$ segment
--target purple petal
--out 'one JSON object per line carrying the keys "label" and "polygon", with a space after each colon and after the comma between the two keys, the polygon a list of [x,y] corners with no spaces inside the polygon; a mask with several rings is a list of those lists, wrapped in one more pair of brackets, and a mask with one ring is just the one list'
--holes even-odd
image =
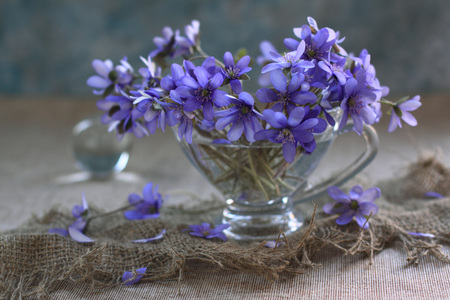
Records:
{"label": "purple petal", "polygon": [[262,88],[256,91],[256,96],[261,102],[266,103],[276,101],[277,97],[277,93],[272,90],[268,88]]}
{"label": "purple petal", "polygon": [[[199,83],[193,78],[188,76],[186,76],[181,79],[182,83],[190,88],[195,89],[197,89],[201,87]],[[178,92],[181,94],[179,95],[184,96],[178,90],[177,88],[177,92]]]}
{"label": "purple petal", "polygon": [[403,111],[402,114],[402,118],[405,122],[406,123],[411,126],[415,126],[417,125],[417,121],[413,115],[406,111]]}
{"label": "purple petal", "polygon": [[369,223],[366,217],[363,215],[359,213],[356,213],[355,216],[356,221],[358,225],[362,228],[367,229],[369,227]]}
{"label": "purple petal", "polygon": [[397,116],[393,110],[392,109],[390,121],[388,128],[388,132],[392,132],[396,130],[399,125],[401,128],[400,120],[398,116]]}
{"label": "purple petal", "polygon": [[338,202],[343,203],[349,203],[350,200],[348,196],[341,190],[338,187],[334,186],[329,186],[327,190],[329,196],[331,197]]}
{"label": "purple petal", "polygon": [[125,211],[124,214],[125,218],[127,218],[129,220],[140,220],[144,219],[145,215],[141,212],[137,210],[128,210],[130,211]]}
{"label": "purple petal", "polygon": [[55,234],[63,236],[67,236],[68,235],[68,231],[66,229],[62,228],[51,228],[48,232],[48,233]]}
{"label": "purple petal", "polygon": [[283,155],[286,161],[290,163],[294,161],[296,152],[296,147],[293,143],[289,142],[287,142],[283,144]]}
{"label": "purple petal", "polygon": [[228,240],[227,239],[226,235],[224,233],[220,232],[217,233],[215,233],[207,236],[204,238],[219,238],[223,240],[224,241]]}
{"label": "purple petal", "polygon": [[418,95],[412,99],[404,102],[398,105],[403,111],[413,111],[420,107],[423,104],[418,100],[412,100],[418,97],[419,100],[420,98]]}
{"label": "purple petal", "polygon": [[78,242],[83,243],[90,243],[94,242],[94,240],[83,234],[81,231],[74,227],[69,226],[68,231],[69,234],[71,238]]}
{"label": "purple petal", "polygon": [[299,41],[296,40],[291,38],[286,38],[283,40],[283,44],[287,47],[286,48],[292,51],[293,50],[297,49],[299,44]]}
{"label": "purple petal", "polygon": [[[154,199],[153,187],[153,183],[151,182],[147,183],[143,189],[143,198],[146,200],[144,201],[149,201]],[[155,186],[155,195],[157,191],[157,188],[159,187]]]}
{"label": "purple petal", "polygon": [[[287,123],[290,127],[294,127],[300,124],[300,123],[303,119],[305,115],[305,109],[302,107],[296,107],[296,108],[292,110],[289,116]],[[309,121],[308,119],[307,121]]]}
{"label": "purple petal", "polygon": [[244,92],[243,92],[239,94],[239,99],[243,101],[246,105],[251,106],[255,105],[254,104],[254,100],[250,93]]}
{"label": "purple petal", "polygon": [[215,89],[219,88],[222,84],[224,79],[222,75],[220,73],[216,73],[211,79],[209,82],[209,87],[213,89]]}
{"label": "purple petal", "polygon": [[273,70],[270,74],[270,78],[273,85],[276,90],[281,93],[286,92],[287,88],[287,83],[286,78],[281,69],[275,69],[277,70]]}
{"label": "purple petal", "polygon": [[165,236],[166,232],[166,231],[164,228],[159,234],[155,236],[150,238],[144,239],[133,240],[134,243],[146,243],[152,241],[158,240],[163,238]]}
{"label": "purple petal", "polygon": [[226,223],[222,223],[224,224],[221,224],[216,227],[215,227],[213,231],[216,232],[221,232],[226,229],[230,227],[230,224]]}
{"label": "purple petal", "polygon": [[113,67],[113,66],[112,62],[108,60],[104,62],[98,59],[94,59],[92,63],[92,66],[97,73],[101,76],[105,78],[107,78],[109,74]]}
{"label": "purple petal", "polygon": [[112,84],[111,80],[103,78],[97,75],[96,75],[89,77],[87,81],[87,85],[88,85],[95,88],[106,88]]}
{"label": "purple petal", "polygon": [[244,125],[242,121],[242,120],[235,122],[230,129],[227,134],[227,138],[231,141],[235,141],[239,139],[244,131]]}
{"label": "purple petal", "polygon": [[233,115],[228,116],[220,119],[216,122],[215,126],[216,130],[221,130],[225,128],[227,126],[232,122],[233,122],[236,117],[237,116],[233,114]]}
{"label": "purple petal", "polygon": [[230,81],[230,85],[232,89],[235,94],[240,94],[242,91],[242,85],[240,81],[241,80],[235,79],[233,79]]}
{"label": "purple petal", "polygon": [[245,55],[247,56],[244,56],[240,59],[236,65],[236,69],[237,68],[241,70],[244,70],[249,64],[251,59],[249,55]]}
{"label": "purple petal", "polygon": [[363,186],[357,185],[350,190],[349,194],[350,198],[354,199],[358,199],[364,191],[362,187]]}
{"label": "purple petal", "polygon": [[368,216],[372,213],[372,215],[375,215],[378,211],[378,207],[375,203],[371,202],[364,202],[359,204],[358,212],[363,215]]}
{"label": "purple petal", "polygon": [[381,196],[381,192],[379,188],[377,187],[373,187],[369,189],[368,189],[362,193],[358,200],[358,202],[373,202],[373,201]]}
{"label": "purple petal", "polygon": [[[194,70],[194,74],[196,75],[198,83],[200,84],[202,88],[206,88],[208,84],[209,80],[209,75],[207,71],[202,67],[196,67]],[[220,74],[219,75],[220,77]]]}
{"label": "purple petal", "polygon": [[234,60],[233,56],[230,52],[226,52],[224,55],[224,63],[226,68],[234,66]]}
{"label": "purple petal", "polygon": [[353,218],[355,214],[355,211],[351,209],[350,209],[344,213],[339,217],[336,219],[336,223],[339,225],[345,225],[349,223],[350,223]]}
{"label": "purple petal", "polygon": [[413,232],[407,231],[407,233],[411,235],[425,237],[433,238],[436,236],[433,234],[429,233],[425,233]]}
{"label": "purple petal", "polygon": [[436,192],[430,191],[428,193],[427,191],[424,195],[424,197],[431,198],[435,198],[440,199],[438,198],[443,198],[445,197],[441,194]]}
{"label": "purple petal", "polygon": [[279,131],[280,130],[273,129],[269,129],[271,130],[263,130],[256,132],[254,136],[255,140],[261,140],[272,139],[276,137],[278,135]]}
{"label": "purple petal", "polygon": [[136,270],[135,274],[131,273],[133,272],[125,271],[122,277],[122,283],[123,281],[125,285],[131,285],[136,283],[141,280],[147,269],[147,268],[144,267]]}
{"label": "purple petal", "polygon": [[227,106],[230,104],[230,100],[227,96],[226,92],[221,90],[215,90],[211,95],[212,98],[216,107],[222,107]]}
{"label": "purple petal", "polygon": [[203,103],[203,114],[205,119],[209,121],[212,121],[214,117],[214,114],[213,103],[210,101]]}
{"label": "purple petal", "polygon": [[193,111],[201,107],[202,103],[201,102],[196,100],[196,98],[189,98],[186,102],[184,106],[184,110],[189,111]]}

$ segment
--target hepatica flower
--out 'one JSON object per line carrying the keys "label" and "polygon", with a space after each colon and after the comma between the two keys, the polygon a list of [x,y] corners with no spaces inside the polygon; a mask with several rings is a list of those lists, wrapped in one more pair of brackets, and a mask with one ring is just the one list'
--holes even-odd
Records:
{"label": "hepatica flower", "polygon": [[183,86],[178,87],[176,90],[182,98],[186,98],[184,109],[187,111],[193,111],[202,108],[204,118],[209,121],[213,120],[214,114],[214,106],[219,107],[227,106],[230,102],[226,96],[225,92],[218,89],[221,86],[224,79],[221,73],[210,74],[207,69],[202,66],[198,66],[193,71],[193,76],[195,77],[187,76],[183,77],[182,82]]}
{"label": "hepatica flower", "polygon": [[221,239],[224,241],[228,240],[226,236],[223,232],[223,230],[227,229],[230,225],[225,223],[225,224],[218,225],[217,227],[213,228],[210,227],[212,226],[208,223],[203,223],[200,225],[190,225],[188,230],[192,231],[189,233],[194,236],[201,237],[208,239],[217,238]]}
{"label": "hepatica flower", "polygon": [[103,61],[96,59],[92,62],[92,66],[98,75],[91,76],[87,81],[87,84],[92,87],[99,89],[100,90],[94,90],[94,94],[104,94],[106,89],[115,90],[117,93],[127,85],[130,84],[133,79],[131,66],[127,62],[125,57],[119,65],[115,66],[111,60],[107,60]]}
{"label": "hepatica flower", "polygon": [[225,68],[224,66],[223,72],[225,76],[229,81],[229,83],[234,93],[239,94],[242,92],[242,85],[240,80],[244,78],[244,74],[252,70],[252,68],[248,66],[250,62],[250,56],[247,55],[243,57],[235,64],[233,56],[229,51],[224,54],[224,62]]}
{"label": "hepatica flower", "polygon": [[258,119],[264,117],[254,109],[254,99],[250,94],[246,92],[239,93],[239,98],[231,97],[230,98],[234,106],[226,110],[219,111],[214,115],[220,119],[216,122],[215,127],[217,130],[221,130],[230,124],[232,124],[230,130],[228,130],[227,136],[230,141],[235,141],[239,139],[244,132],[247,140],[250,142],[255,142],[254,133],[263,129]]}
{"label": "hepatica flower", "polygon": [[[316,145],[311,143],[314,139],[313,133],[321,133],[326,129],[327,123],[323,119],[315,118],[304,118],[309,112],[309,107],[296,107],[290,114],[288,118],[282,112],[275,112],[269,109],[264,110],[263,114],[266,120],[266,121],[274,128],[260,131],[255,134],[255,140],[264,140],[266,139],[272,142],[282,144],[284,158],[288,162],[293,162],[296,154],[296,149],[298,145],[306,146],[309,145]],[[305,149],[308,153],[314,151],[314,148],[306,147]]]}
{"label": "hepatica flower", "polygon": [[389,132],[393,132],[398,127],[402,128],[401,121],[402,120],[406,123],[411,126],[417,126],[417,121],[414,117],[410,112],[415,110],[421,106],[420,98],[419,94],[411,99],[405,101],[400,103],[393,106],[391,113],[391,117],[388,129]]}
{"label": "hepatica flower", "polygon": [[160,213],[160,209],[163,200],[161,194],[157,192],[158,188],[157,184],[153,190],[153,183],[149,182],[143,189],[143,196],[138,195],[134,193],[130,194],[128,199],[129,203],[135,207],[135,209],[124,212],[125,217],[130,220],[137,220],[154,218],[158,218]]}
{"label": "hepatica flower", "polygon": [[328,187],[328,194],[338,203],[329,203],[324,205],[323,210],[326,214],[337,214],[341,215],[335,220],[338,225],[344,225],[350,223],[355,218],[359,226],[365,229],[369,228],[369,222],[366,222],[370,214],[375,215],[378,211],[378,206],[373,202],[382,195],[378,187],[373,187],[364,191],[362,187],[356,184],[351,190],[348,195],[335,186]]}

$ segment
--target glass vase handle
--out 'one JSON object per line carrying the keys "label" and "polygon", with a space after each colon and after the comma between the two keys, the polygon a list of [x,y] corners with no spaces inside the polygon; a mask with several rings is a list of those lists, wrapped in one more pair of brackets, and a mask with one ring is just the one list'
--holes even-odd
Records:
{"label": "glass vase handle", "polygon": [[[372,126],[364,124],[362,136],[363,136],[366,143],[366,149],[356,160],[349,164],[349,166],[343,169],[340,173],[334,174],[329,178],[303,191],[303,193],[299,199],[293,199],[294,205],[312,200],[325,194],[329,186],[340,186],[352,178],[365,168],[375,157],[378,151],[378,136],[376,131]],[[351,132],[353,131],[353,122],[349,122],[342,129],[338,131],[336,137],[344,133]]]}

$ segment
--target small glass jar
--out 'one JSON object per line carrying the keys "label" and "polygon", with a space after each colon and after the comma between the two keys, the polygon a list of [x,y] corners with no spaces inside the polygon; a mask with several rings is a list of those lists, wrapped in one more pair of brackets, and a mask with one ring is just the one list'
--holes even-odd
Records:
{"label": "small glass jar", "polygon": [[89,173],[93,179],[108,179],[113,175],[122,171],[126,166],[128,162],[132,143],[132,137],[125,134],[121,140],[118,139],[115,131],[108,132],[108,126],[101,123],[101,116],[95,116],[83,120],[74,126],[72,133],[73,135],[73,151],[76,161],[77,167]]}

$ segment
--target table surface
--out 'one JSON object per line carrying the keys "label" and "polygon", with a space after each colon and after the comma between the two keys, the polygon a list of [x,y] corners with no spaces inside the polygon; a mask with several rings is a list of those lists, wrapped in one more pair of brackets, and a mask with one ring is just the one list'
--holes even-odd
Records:
{"label": "table surface", "polygon": [[[89,202],[109,210],[122,206],[130,193],[141,191],[146,182],[152,181],[160,185],[160,190],[167,195],[188,191],[204,198],[217,192],[201,177],[184,156],[171,132],[135,140],[128,165],[124,173],[112,180],[63,183],[63,179],[67,179],[77,172],[71,150],[71,129],[80,120],[96,113],[95,98],[77,99],[66,97],[39,98],[31,97],[12,97],[0,96],[0,127],[0,231],[12,229],[19,226],[34,214],[41,215],[53,206],[69,209],[81,200],[81,193],[85,193]],[[323,266],[296,277],[282,276],[277,282],[271,283],[262,278],[230,271],[215,273],[199,273],[195,277],[184,279],[180,286],[175,282],[143,283],[138,286],[124,287],[99,292],[91,291],[77,284],[68,284],[53,296],[70,299],[78,298],[105,299],[121,297],[125,299],[153,298],[238,299],[320,299],[324,298],[345,299],[428,299],[450,298],[450,266],[427,257],[418,267],[406,267],[406,253],[399,247],[394,246],[378,254],[373,265],[369,266],[368,261],[359,257],[338,257],[326,254],[319,256],[317,262]],[[380,149],[376,158],[358,177],[361,181],[374,182],[401,174],[405,167],[420,155],[426,152],[436,153],[446,165],[450,165],[450,155],[445,155],[450,149],[450,143],[448,95],[428,95],[422,97],[423,107],[415,113],[419,123],[418,127],[399,130],[391,134],[387,133],[388,115],[376,126],[380,139]],[[365,148],[355,132],[344,136],[336,141],[312,178],[312,182],[317,182],[331,171],[343,168]],[[167,204],[177,204],[177,197],[171,197]]]}

